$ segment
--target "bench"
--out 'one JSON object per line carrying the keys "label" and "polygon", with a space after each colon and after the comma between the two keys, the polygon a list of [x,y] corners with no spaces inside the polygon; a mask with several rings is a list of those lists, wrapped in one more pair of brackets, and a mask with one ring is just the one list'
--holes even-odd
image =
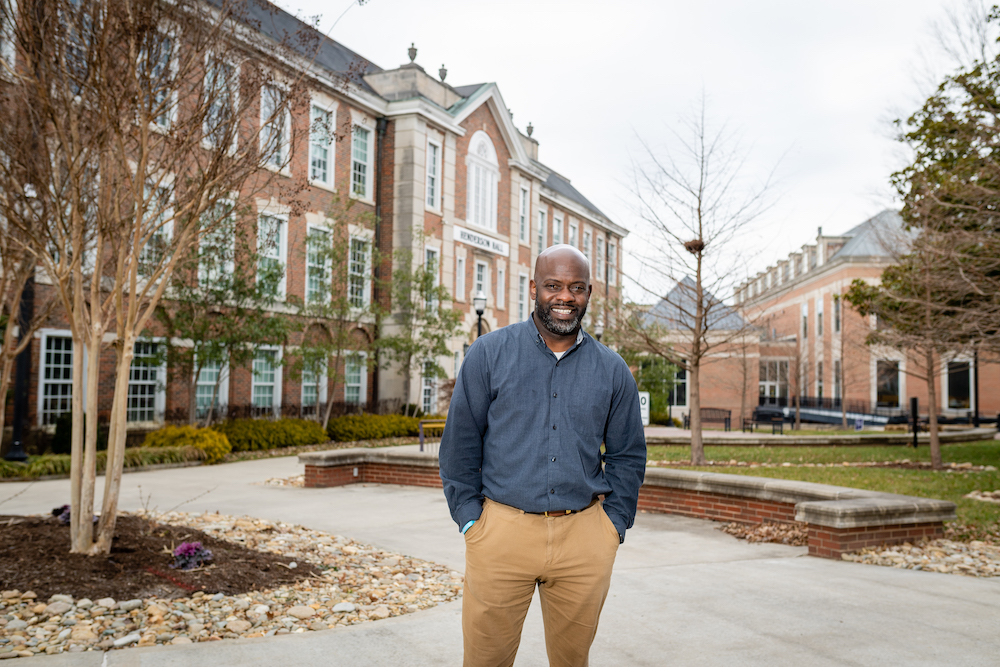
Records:
{"label": "bench", "polygon": [[[700,412],[702,424],[707,423],[723,423],[725,431],[730,431],[731,425],[731,410],[715,408],[701,408]],[[684,415],[683,428],[690,429],[690,414]]]}
{"label": "bench", "polygon": [[429,420],[420,420],[418,423],[419,445],[420,451],[424,452],[425,436],[425,426],[428,430],[443,431],[447,420],[439,419],[431,419]]}
{"label": "bench", "polygon": [[772,430],[772,434],[783,434],[784,419],[781,417],[771,417],[769,418],[744,418],[743,422],[742,431],[753,433],[755,429],[759,431],[760,428],[765,426],[770,425]]}

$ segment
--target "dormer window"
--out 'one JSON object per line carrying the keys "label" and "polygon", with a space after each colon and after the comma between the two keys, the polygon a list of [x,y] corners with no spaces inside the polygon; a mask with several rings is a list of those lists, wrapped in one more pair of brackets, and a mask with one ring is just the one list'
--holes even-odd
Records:
{"label": "dormer window", "polygon": [[466,159],[467,171],[467,202],[466,221],[471,224],[494,231],[497,229],[498,185],[500,175],[499,164],[493,143],[486,133],[480,129],[471,137]]}

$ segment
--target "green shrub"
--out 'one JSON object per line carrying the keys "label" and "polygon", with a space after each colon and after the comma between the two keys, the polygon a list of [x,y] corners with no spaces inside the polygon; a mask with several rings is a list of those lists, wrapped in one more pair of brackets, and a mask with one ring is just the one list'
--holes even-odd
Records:
{"label": "green shrub", "polygon": [[340,442],[381,439],[385,438],[417,435],[419,419],[396,414],[384,415],[363,414],[359,415],[348,415],[329,420],[327,431],[331,439]]}
{"label": "green shrub", "polygon": [[240,419],[227,421],[211,427],[224,435],[228,438],[233,451],[252,451],[323,443],[328,440],[321,425],[314,421],[288,418],[274,421],[262,419]]}
{"label": "green shrub", "polygon": [[[71,467],[71,455],[50,454],[31,457],[26,463],[0,462],[0,477],[29,479],[53,475],[69,475]],[[145,466],[203,460],[207,457],[203,450],[189,446],[180,447],[146,448],[130,448],[125,450],[124,465],[125,469]],[[106,451],[97,452],[96,465],[98,472],[105,471],[107,455]]]}
{"label": "green shrub", "polygon": [[200,428],[189,426],[167,426],[146,435],[141,447],[148,448],[194,447],[205,453],[204,461],[208,464],[216,463],[224,458],[232,449],[231,444],[225,434],[209,428]]}
{"label": "green shrub", "polygon": [[664,425],[669,426],[673,424],[668,412],[650,411],[650,425]]}

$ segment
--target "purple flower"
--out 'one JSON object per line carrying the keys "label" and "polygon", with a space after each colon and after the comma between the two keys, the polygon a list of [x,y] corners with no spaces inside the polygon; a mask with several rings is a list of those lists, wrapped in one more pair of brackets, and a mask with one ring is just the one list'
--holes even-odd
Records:
{"label": "purple flower", "polygon": [[174,551],[175,562],[171,567],[184,570],[189,570],[203,565],[212,559],[212,552],[202,546],[201,542],[182,542]]}

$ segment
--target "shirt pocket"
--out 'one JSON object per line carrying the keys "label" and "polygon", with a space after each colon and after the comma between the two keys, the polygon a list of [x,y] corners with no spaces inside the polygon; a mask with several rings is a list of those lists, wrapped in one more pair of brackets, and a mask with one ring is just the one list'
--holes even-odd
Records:
{"label": "shirt pocket", "polygon": [[569,398],[567,407],[569,412],[568,420],[576,432],[582,437],[603,439],[606,424],[610,408],[612,394],[611,387],[602,381],[575,381],[568,390]]}

